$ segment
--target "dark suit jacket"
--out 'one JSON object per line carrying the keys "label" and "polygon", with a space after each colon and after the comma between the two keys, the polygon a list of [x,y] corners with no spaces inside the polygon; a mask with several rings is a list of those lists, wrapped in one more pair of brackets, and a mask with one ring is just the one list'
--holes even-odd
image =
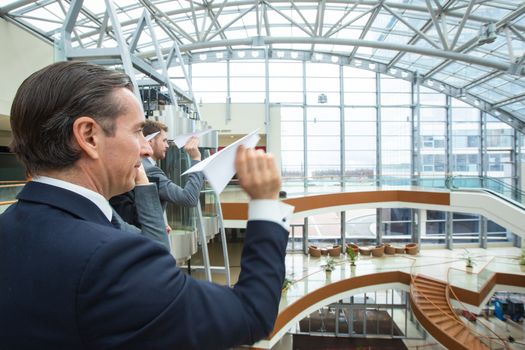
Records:
{"label": "dark suit jacket", "polygon": [[251,343],[266,336],[272,329],[277,313],[285,270],[284,261],[287,233],[279,224],[263,221],[249,221],[241,262],[241,275],[234,289],[192,279],[175,267],[175,261],[164,248],[144,237],[115,229],[92,202],[72,192],[45,184],[29,182],[18,196],[19,201],[6,210],[0,217],[0,349],[223,349],[243,343]]}

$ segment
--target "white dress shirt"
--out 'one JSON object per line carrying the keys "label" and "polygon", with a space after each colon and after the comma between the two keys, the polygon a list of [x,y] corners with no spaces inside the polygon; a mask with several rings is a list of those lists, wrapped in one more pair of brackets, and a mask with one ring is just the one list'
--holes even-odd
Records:
{"label": "white dress shirt", "polygon": [[94,203],[103,213],[107,218],[109,222],[111,222],[112,214],[112,209],[108,201],[100,194],[96,192],[81,186],[72,183],[57,179],[45,176],[38,176],[34,177],[32,181],[46,184],[62,188],[71,191],[80,195],[86,198]]}

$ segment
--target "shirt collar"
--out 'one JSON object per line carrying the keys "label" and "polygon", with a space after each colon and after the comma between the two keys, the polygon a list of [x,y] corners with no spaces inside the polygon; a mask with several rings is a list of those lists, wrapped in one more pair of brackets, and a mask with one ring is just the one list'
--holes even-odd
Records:
{"label": "shirt collar", "polygon": [[72,183],[57,179],[45,176],[38,176],[31,179],[33,181],[62,188],[71,191],[80,195],[86,198],[94,203],[103,213],[106,217],[111,223],[112,213],[112,209],[108,201],[100,194],[96,192],[81,186]]}
{"label": "shirt collar", "polygon": [[151,157],[147,157],[146,159],[153,165],[156,165],[156,161]]}

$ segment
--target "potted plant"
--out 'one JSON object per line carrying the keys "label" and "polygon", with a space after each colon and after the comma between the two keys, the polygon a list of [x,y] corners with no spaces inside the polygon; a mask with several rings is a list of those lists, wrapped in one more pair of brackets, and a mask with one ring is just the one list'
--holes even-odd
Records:
{"label": "potted plant", "polygon": [[467,271],[470,272],[471,272],[475,264],[475,263],[472,256],[469,251],[465,249],[465,252],[463,258],[465,261],[465,266]]}
{"label": "potted plant", "polygon": [[294,283],[293,279],[286,277],[285,278],[282,285],[282,292],[284,292],[288,290],[293,284]]}
{"label": "potted plant", "polygon": [[357,259],[357,255],[356,253],[351,247],[347,247],[347,252],[348,258],[350,262],[350,266],[352,266],[353,267],[357,265],[355,263]]}
{"label": "potted plant", "polygon": [[333,258],[329,257],[326,260],[324,265],[322,265],[323,269],[328,273],[333,271],[334,269],[335,271],[335,261]]}

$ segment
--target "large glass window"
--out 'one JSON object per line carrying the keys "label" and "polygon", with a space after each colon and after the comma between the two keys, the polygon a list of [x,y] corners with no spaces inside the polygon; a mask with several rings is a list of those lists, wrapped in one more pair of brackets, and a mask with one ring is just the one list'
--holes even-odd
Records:
{"label": "large glass window", "polygon": [[411,108],[381,107],[381,144],[382,170],[383,180],[388,184],[401,184],[408,183],[410,177],[411,163]]}
{"label": "large glass window", "polygon": [[480,111],[467,105],[459,100],[453,99],[451,111],[452,119],[452,152],[451,169],[454,175],[460,175],[476,177],[480,175],[480,156],[481,138]]}
{"label": "large glass window", "polygon": [[304,177],[304,155],[303,116],[303,107],[281,107],[281,171],[283,177]]}
{"label": "large glass window", "polygon": [[340,176],[340,113],[339,108],[323,107],[308,107],[307,112],[307,148],[308,176],[320,177],[333,176]]}

